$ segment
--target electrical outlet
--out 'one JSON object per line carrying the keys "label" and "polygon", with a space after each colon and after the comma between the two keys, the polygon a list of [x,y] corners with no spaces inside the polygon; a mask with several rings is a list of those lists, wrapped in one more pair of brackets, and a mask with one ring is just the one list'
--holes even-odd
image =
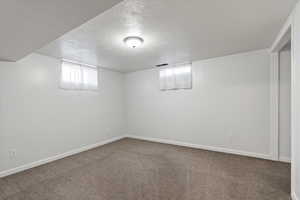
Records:
{"label": "electrical outlet", "polygon": [[17,152],[16,149],[11,149],[11,151],[10,149],[8,153],[10,158],[13,159],[17,156]]}

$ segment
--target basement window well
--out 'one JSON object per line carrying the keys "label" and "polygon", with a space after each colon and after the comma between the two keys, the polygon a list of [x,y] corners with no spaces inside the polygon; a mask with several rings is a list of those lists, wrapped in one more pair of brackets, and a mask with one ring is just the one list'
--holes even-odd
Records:
{"label": "basement window well", "polygon": [[97,90],[98,88],[98,69],[96,66],[92,66],[83,64],[75,63],[68,61],[63,60],[62,62],[61,69],[61,73],[60,86],[62,89],[75,90]]}
{"label": "basement window well", "polygon": [[160,82],[160,90],[164,91],[169,90],[187,89],[191,89],[192,87],[192,68],[191,70],[192,64],[190,63],[188,64],[183,64],[177,65],[174,67],[165,68],[160,70],[159,74]]}

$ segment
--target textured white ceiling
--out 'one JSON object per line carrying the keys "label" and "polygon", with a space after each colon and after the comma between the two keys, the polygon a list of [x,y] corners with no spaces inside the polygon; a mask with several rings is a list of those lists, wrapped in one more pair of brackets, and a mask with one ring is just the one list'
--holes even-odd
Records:
{"label": "textured white ceiling", "polygon": [[75,28],[106,10],[110,8],[117,3],[121,2],[121,0],[88,0],[86,1],[80,0],[6,0],[1,0],[0,13],[0,23],[1,27],[0,36],[0,60],[5,61],[16,61],[38,49],[61,36],[65,33]]}
{"label": "textured white ceiling", "polygon": [[[104,67],[124,72],[139,70],[153,67],[157,64],[166,62],[170,63],[191,61],[226,55],[269,47],[291,10],[296,0],[200,0],[126,0],[107,11],[63,36],[41,49],[39,53],[60,58],[64,58]],[[144,37],[145,43],[141,48],[131,49],[124,45],[123,40],[126,36],[136,36]]]}

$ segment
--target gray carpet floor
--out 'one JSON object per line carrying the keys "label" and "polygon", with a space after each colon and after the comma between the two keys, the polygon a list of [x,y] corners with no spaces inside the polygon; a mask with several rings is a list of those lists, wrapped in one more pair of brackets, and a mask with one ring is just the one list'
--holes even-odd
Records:
{"label": "gray carpet floor", "polygon": [[10,176],[0,179],[0,200],[7,200],[289,200],[290,188],[290,165],[283,163],[227,154],[162,144],[129,139],[124,139],[119,141],[85,152]]}

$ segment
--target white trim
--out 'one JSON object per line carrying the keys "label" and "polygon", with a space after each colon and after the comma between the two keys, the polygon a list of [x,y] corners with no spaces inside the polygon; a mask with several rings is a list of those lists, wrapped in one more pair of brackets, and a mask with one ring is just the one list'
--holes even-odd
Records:
{"label": "white trim", "polygon": [[26,170],[45,164],[51,162],[67,157],[73,155],[99,147],[104,145],[110,143],[120,140],[124,138],[124,136],[118,136],[110,139],[106,140],[90,145],[84,146],[80,148],[69,151],[58,155],[47,158],[37,161],[27,164],[11,169],[0,172],[0,178],[7,176]]}
{"label": "white trim", "polygon": [[261,154],[250,152],[236,150],[220,147],[207,146],[205,145],[195,144],[184,142],[176,141],[167,139],[163,139],[147,137],[132,135],[127,135],[124,137],[129,138],[143,140],[148,141],[174,145],[188,147],[193,148],[206,150],[218,152],[233,154],[251,157],[260,158],[265,159],[272,160],[272,159],[271,155]]}
{"label": "white trim", "polygon": [[293,200],[300,200],[297,196],[296,193],[292,193],[291,197],[292,199]]}
{"label": "white trim", "polygon": [[295,97],[294,96],[296,91],[295,80],[295,71],[296,67],[295,62],[295,50],[294,37],[295,39],[294,32],[294,19],[295,7],[290,17],[292,19],[291,28],[291,191],[293,195],[294,193],[294,199],[292,200],[297,200],[300,198],[297,198],[295,193],[296,187],[296,170],[295,168],[296,152],[294,152],[294,148],[296,147],[295,142],[296,144],[295,135],[297,134],[294,127],[294,121],[296,121],[294,118],[295,113],[294,106],[294,101]]}
{"label": "white trim", "polygon": [[[90,145],[84,146],[80,148],[69,151],[61,154],[44,159],[27,164],[11,169],[0,172],[0,178],[14,174],[23,171],[51,162],[70,156],[86,151],[114,142],[120,140],[124,138],[129,138],[142,140],[161,143],[187,147],[206,150],[225,153],[233,154],[252,157],[265,159],[272,160],[272,155],[261,154],[250,152],[242,151],[231,149],[220,147],[216,147],[196,144],[165,139],[153,138],[149,137],[145,137],[133,135],[122,135],[124,136],[119,136],[103,141]],[[280,161],[284,162],[288,162],[291,160],[288,158],[280,158]]]}
{"label": "white trim", "polygon": [[279,158],[279,126],[278,122],[279,118],[279,53],[277,52],[275,53],[271,53],[271,58],[270,79],[270,153],[272,157],[273,160],[278,160]]}
{"label": "white trim", "polygon": [[[295,156],[293,152],[294,137],[295,131],[294,132],[293,119],[293,101],[293,97],[295,89],[294,80],[294,72],[296,65],[295,67],[294,58],[294,19],[295,11],[297,4],[296,5],[286,21],[280,31],[270,49],[270,53],[279,52],[280,50],[285,44],[288,40],[287,41],[288,37],[291,41],[291,93],[291,144],[291,190],[292,194],[294,194],[295,186],[295,168],[294,164]],[[297,199],[295,195],[292,200],[298,200],[298,197]]]}
{"label": "white trim", "polygon": [[286,42],[290,40],[290,34],[289,34],[292,24],[293,20],[293,16],[294,10],[289,16],[285,23],[281,29],[275,40],[270,49],[270,52],[278,52],[286,43]]}
{"label": "white trim", "polygon": [[279,159],[280,162],[291,163],[291,158],[290,157],[286,157],[280,156]]}
{"label": "white trim", "polygon": [[98,66],[87,64],[81,62],[69,60],[67,59],[61,59],[61,65],[64,61],[65,62],[73,64],[78,65],[85,67],[91,68],[94,69],[98,69]]}

